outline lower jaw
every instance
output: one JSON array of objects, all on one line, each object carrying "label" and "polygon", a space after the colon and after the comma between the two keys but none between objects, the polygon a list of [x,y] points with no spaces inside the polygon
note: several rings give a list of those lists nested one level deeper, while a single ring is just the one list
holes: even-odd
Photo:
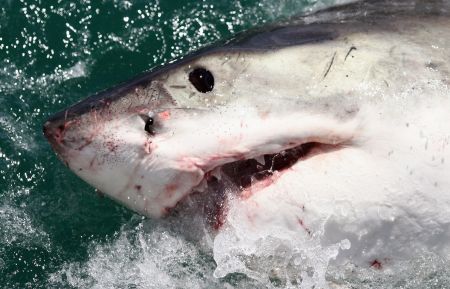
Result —
[{"label": "lower jaw", "polygon": [[[205,187],[200,191],[195,190],[190,198],[196,198],[198,202],[202,203],[200,206],[207,224],[214,230],[219,230],[225,222],[228,209],[228,202],[230,198],[248,199],[253,195],[266,188],[276,186],[277,181],[285,172],[290,170],[296,164],[319,154],[331,152],[342,147],[338,145],[333,145],[311,142],[274,154],[267,154],[256,158],[241,160],[225,164],[217,168],[212,172],[208,172],[203,183]],[[180,210],[184,202],[182,202],[175,207],[175,212]]]}]

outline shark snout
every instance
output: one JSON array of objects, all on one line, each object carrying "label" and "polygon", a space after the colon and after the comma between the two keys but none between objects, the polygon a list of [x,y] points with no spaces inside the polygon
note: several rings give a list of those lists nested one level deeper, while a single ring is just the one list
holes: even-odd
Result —
[{"label": "shark snout", "polygon": [[77,115],[73,115],[69,117],[64,111],[54,115],[47,119],[43,126],[43,133],[51,145],[54,150],[61,156],[68,149],[72,149],[76,147],[80,141],[85,138],[85,133],[83,129],[81,129],[81,118]]},{"label": "shark snout", "polygon": [[63,153],[64,145],[65,141],[64,138],[65,132],[67,127],[63,118],[57,118],[51,117],[53,118],[48,119],[43,126],[43,133],[51,145],[54,150],[59,154]]}]

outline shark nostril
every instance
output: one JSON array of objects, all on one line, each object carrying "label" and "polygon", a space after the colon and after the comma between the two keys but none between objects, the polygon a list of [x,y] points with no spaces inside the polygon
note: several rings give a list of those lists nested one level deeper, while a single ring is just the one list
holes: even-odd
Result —
[{"label": "shark nostril", "polygon": [[49,135],[49,131],[47,125],[44,125],[43,128],[43,132],[44,136],[48,137]]},{"label": "shark nostril", "polygon": [[59,143],[63,141],[64,134],[67,127],[63,124],[56,126],[51,122],[46,122],[43,127],[43,132],[45,137],[51,141],[55,141]]},{"label": "shark nostril", "polygon": [[52,125],[52,123],[48,121],[44,124],[43,129],[43,133],[45,137],[49,139],[53,137],[54,137],[54,133]]},{"label": "shark nostril", "polygon": [[64,124],[59,124],[57,127],[54,122],[48,121],[44,124],[43,129],[43,133],[47,138],[54,137],[52,138],[57,138],[63,135],[63,134],[66,129],[66,125]]}]

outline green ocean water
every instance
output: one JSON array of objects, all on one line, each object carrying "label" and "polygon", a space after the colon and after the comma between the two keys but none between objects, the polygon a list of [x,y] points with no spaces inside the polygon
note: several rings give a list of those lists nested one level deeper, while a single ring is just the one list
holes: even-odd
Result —
[{"label": "green ocean water", "polygon": [[[216,281],[211,275],[215,263],[210,255],[203,256],[188,244],[180,247],[184,255],[176,263],[180,266],[172,268],[152,261],[157,268],[144,274],[145,268],[139,256],[147,251],[135,244],[142,238],[152,240],[149,235],[176,243],[163,248],[170,251],[179,249],[180,243],[169,232],[142,229],[152,223],[107,199],[101,197],[90,187],[73,174],[57,159],[42,135],[42,125],[48,116],[96,92],[126,80],[137,74],[220,39],[228,38],[238,32],[299,13],[315,6],[317,1],[271,0],[226,0],[180,1],[158,0],[152,1],[100,0],[59,1],[53,0],[2,0],[0,10],[0,288],[185,288],[184,280],[199,278],[191,287],[200,288],[227,286],[241,286],[242,276]],[[163,252],[146,260],[167,255]],[[243,287],[250,288],[250,282]]]}]

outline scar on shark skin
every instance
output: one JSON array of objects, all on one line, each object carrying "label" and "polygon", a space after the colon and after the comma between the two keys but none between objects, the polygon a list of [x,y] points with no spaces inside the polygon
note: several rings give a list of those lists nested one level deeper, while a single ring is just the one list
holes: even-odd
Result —
[{"label": "scar on shark skin", "polygon": [[337,51],[336,53],[335,51],[331,59],[331,60],[328,65],[328,67],[323,77],[323,79],[325,79],[330,71],[335,59]]},{"label": "scar on shark skin", "polygon": [[344,63],[348,57],[353,50],[357,50],[358,49],[354,46],[351,46],[344,59]]},{"label": "scar on shark skin", "polygon": [[188,86],[184,85],[171,85],[168,87],[172,88],[179,89],[184,89]]},{"label": "scar on shark skin", "polygon": [[297,220],[299,224],[306,232],[310,237],[312,234],[311,230],[306,226],[303,220],[303,219],[298,218]]}]

